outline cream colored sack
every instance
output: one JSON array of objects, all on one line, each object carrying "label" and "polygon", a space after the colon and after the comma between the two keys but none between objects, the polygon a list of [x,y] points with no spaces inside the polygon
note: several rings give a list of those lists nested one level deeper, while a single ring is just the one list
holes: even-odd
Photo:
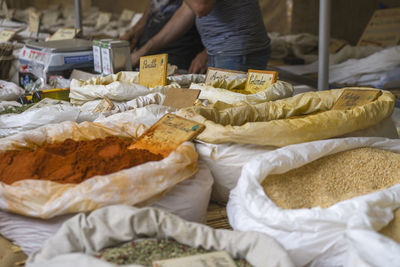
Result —
[{"label": "cream colored sack", "polygon": [[[164,239],[168,238],[173,239],[182,244],[192,247],[201,247],[208,250],[226,250],[232,257],[246,259],[253,267],[290,267],[294,266],[286,251],[273,239],[267,235],[256,232],[243,232],[215,229],[201,224],[188,222],[178,217],[161,210],[152,208],[145,208],[139,209],[132,207],[118,205],[96,210],[89,215],[79,214],[64,223],[57,233],[45,242],[41,249],[31,254],[27,262],[26,267],[42,267],[46,266],[59,267],[63,266],[86,267],[116,267],[117,265],[95,258],[94,254],[106,248],[112,247],[127,242],[145,237],[150,238]],[[143,265],[129,264],[128,267],[139,267]]]},{"label": "cream colored sack", "polygon": [[119,72],[119,73],[102,77],[96,77],[86,81],[74,79],[71,81],[70,88],[70,95],[69,95],[71,103],[81,105],[88,101],[102,99],[106,96],[111,100],[116,101],[129,101],[139,96],[143,96],[152,93],[160,92],[165,95],[169,88],[176,87],[180,87],[178,84],[174,83],[164,87],[162,86],[154,88],[149,88],[139,84],[138,72]]},{"label": "cream colored sack", "polygon": [[[147,163],[107,175],[95,176],[79,184],[63,184],[42,180],[24,180],[16,182],[11,185],[0,182],[0,209],[28,216],[44,218],[49,218],[63,214],[90,211],[102,207],[114,204],[125,204],[129,205],[150,204],[154,202],[175,185],[197,172],[197,154],[192,143],[187,142],[181,145],[167,157],[160,161]],[[79,124],[68,122],[44,126],[33,130],[20,133],[0,140],[0,151],[30,149],[35,149],[49,143],[60,142],[68,138],[76,140],[89,140],[97,138],[104,138],[111,135],[133,139],[141,135],[146,129],[145,125],[125,122],[113,122],[96,123],[86,122]]]},{"label": "cream colored sack", "polygon": [[292,96],[294,90],[292,85],[288,83],[282,81],[278,81],[265,90],[259,92],[255,94],[248,94],[248,95],[232,91],[229,89],[244,89],[245,78],[241,79],[227,80],[217,80],[212,86],[203,84],[196,84],[192,83],[190,87],[192,89],[197,89],[201,90],[199,97],[199,99],[207,99],[211,103],[215,103],[218,101],[220,101],[231,104],[241,102],[252,104],[256,104],[268,101],[272,101]]},{"label": "cream colored sack", "polygon": [[238,105],[231,105],[219,102],[208,107],[196,106],[180,110],[177,114],[203,124],[207,127],[196,139],[209,143],[225,143],[230,142],[244,144],[252,144],[276,146],[280,147],[292,144],[335,137],[373,126],[391,115],[394,108],[394,96],[386,90],[375,102],[356,107],[350,110],[330,110],[344,89],[315,92],[309,92],[285,99],[253,105],[246,104]]}]

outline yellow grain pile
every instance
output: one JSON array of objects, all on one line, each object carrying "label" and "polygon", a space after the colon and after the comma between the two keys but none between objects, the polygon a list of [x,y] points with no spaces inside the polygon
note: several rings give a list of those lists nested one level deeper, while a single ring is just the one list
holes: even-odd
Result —
[{"label": "yellow grain pile", "polygon": [[325,208],[330,206],[340,201],[363,195],[389,187],[400,182],[400,154],[372,148],[360,148],[327,156],[312,162],[306,165],[283,174],[277,175],[270,175],[263,181],[262,185],[266,194],[280,207],[286,209],[312,208],[318,206]]}]

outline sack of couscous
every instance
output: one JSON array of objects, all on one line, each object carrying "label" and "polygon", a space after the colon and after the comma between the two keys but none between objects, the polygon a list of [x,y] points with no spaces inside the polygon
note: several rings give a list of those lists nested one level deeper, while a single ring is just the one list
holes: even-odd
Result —
[{"label": "sack of couscous", "polygon": [[356,266],[349,263],[358,260],[374,266],[397,266],[400,259],[400,240],[397,235],[400,227],[396,223],[381,231],[384,235],[377,233],[391,222],[395,210],[400,208],[400,140],[381,138],[340,138],[292,145],[259,155],[244,165],[241,175],[236,186],[231,192],[227,208],[229,221],[235,230],[246,231],[250,230],[263,232],[274,237],[287,250],[297,266]]}]

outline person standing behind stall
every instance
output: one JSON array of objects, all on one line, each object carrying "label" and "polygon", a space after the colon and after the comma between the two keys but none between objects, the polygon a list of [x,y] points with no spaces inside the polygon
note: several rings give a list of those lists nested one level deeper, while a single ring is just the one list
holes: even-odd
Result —
[{"label": "person standing behind stall", "polygon": [[[152,0],[148,7],[146,9],[143,16],[139,22],[125,34],[119,39],[130,41],[131,49],[142,47],[145,44],[164,27],[182,4],[182,0]],[[166,46],[146,54],[155,54],[168,53],[169,64],[176,65],[181,70],[188,70],[192,61],[198,53],[204,50],[200,37],[194,24],[186,33]]]},{"label": "person standing behind stall", "polygon": [[270,41],[263,23],[261,12],[259,7],[258,0],[184,0],[180,7],[161,31],[152,38],[138,50],[131,55],[133,64],[137,66],[140,57],[167,45],[181,36],[192,27],[195,22],[206,50],[195,57],[188,71],[194,73],[200,72],[208,66],[227,69],[246,71],[249,69],[265,69],[270,55]]}]

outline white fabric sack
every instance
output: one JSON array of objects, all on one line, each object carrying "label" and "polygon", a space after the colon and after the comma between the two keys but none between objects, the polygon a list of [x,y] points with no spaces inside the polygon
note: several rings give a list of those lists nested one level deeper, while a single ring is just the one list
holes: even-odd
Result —
[{"label": "white fabric sack", "polygon": [[286,210],[280,208],[271,201],[265,193],[260,183],[270,174],[280,174],[302,166],[319,158],[339,152],[361,147],[371,147],[400,153],[400,140],[396,139],[376,138],[344,138],[338,139],[324,140],[292,145],[256,156],[243,167],[241,175],[236,186],[231,192],[227,208],[229,222],[235,230],[246,231],[250,230],[263,232],[275,238],[289,253],[296,266],[344,266],[347,260],[356,258],[349,248],[355,246],[358,257],[366,259],[364,253],[366,248],[370,253],[375,251],[375,247],[379,244],[385,245],[385,249],[379,250],[388,252],[381,254],[373,254],[367,259],[374,266],[394,266],[400,262],[400,253],[391,256],[390,252],[399,251],[399,245],[381,235],[371,235],[361,238],[357,231],[378,231],[388,224],[393,218],[393,211],[400,207],[400,185],[396,185],[388,189],[347,200],[339,202],[326,209],[321,208]]},{"label": "white fabric sack", "polygon": [[81,112],[78,108],[69,105],[61,104],[56,104],[58,105],[46,106],[41,108],[28,110],[22,113],[18,114],[8,114],[0,115],[0,138],[15,134],[24,131],[34,129],[38,127],[43,126],[49,124],[58,123],[66,121],[72,121],[76,122],[91,121],[95,120],[99,115],[85,112]]},{"label": "white fabric sack", "polygon": [[230,104],[241,102],[245,102],[251,104],[256,104],[268,101],[272,101],[292,96],[294,90],[292,85],[283,81],[277,81],[268,88],[255,94],[251,94],[247,95],[239,93],[234,92],[226,89],[220,88],[215,88],[211,86],[203,84],[198,84],[192,83],[189,89],[197,89],[201,90],[199,97],[199,99],[205,99],[212,103],[216,103],[217,101],[221,101]]},{"label": "white fabric sack", "polygon": [[[192,177],[179,183],[169,191],[159,200],[150,206],[167,211],[184,219],[193,222],[204,223],[206,218],[208,203],[209,203],[213,178],[210,171],[205,163],[199,162],[199,171]],[[17,245],[28,255],[34,251],[39,249],[47,239],[54,235],[65,221],[74,216],[76,214],[64,215],[44,220],[44,219],[33,218],[2,211],[0,209],[0,233],[6,238],[10,240]]]},{"label": "white fabric sack", "polygon": [[0,81],[0,101],[13,101],[18,99],[24,92],[24,90],[15,84],[14,83],[1,80]]},{"label": "white fabric sack", "polygon": [[[152,93],[147,95],[137,97],[129,101],[122,102],[112,101],[114,105],[113,109],[111,111],[103,112],[102,111],[102,115],[106,117],[113,114],[129,110],[146,106],[152,104],[163,104],[165,97],[165,95],[161,93]],[[92,113],[97,106],[102,100],[92,100],[94,101],[89,101],[78,108],[82,111]]]},{"label": "white fabric sack", "polygon": [[[400,46],[394,46],[383,50],[361,59],[351,59],[336,65],[331,65],[329,72],[329,83],[352,84],[357,84],[362,75],[387,72],[396,67],[400,65]],[[370,83],[371,85],[371,80],[375,80],[379,83],[381,75],[374,78],[369,77]]]},{"label": "white fabric sack", "polygon": [[[94,211],[90,215],[80,214],[67,221],[53,237],[48,240],[40,250],[30,255],[26,263],[26,267],[41,267],[52,266],[56,267],[67,266],[83,266],[110,267],[115,265],[90,256],[104,248],[115,246],[144,236],[161,239],[166,238],[172,238],[183,244],[194,247],[202,247],[206,249],[225,250],[233,257],[245,258],[251,264],[256,267],[273,266],[287,267],[294,266],[287,254],[276,241],[264,234],[253,232],[244,233],[226,230],[216,230],[204,225],[185,221],[176,216],[160,210],[152,208],[137,209],[132,207],[119,205],[108,207]],[[125,266],[139,266],[133,264]]]},{"label": "white fabric sack", "polygon": [[96,77],[87,81],[72,79],[70,86],[70,95],[71,103],[81,105],[88,101],[102,99],[106,96],[113,101],[129,101],[139,96],[143,96],[152,93],[159,92],[163,94],[166,94],[169,88],[180,87],[176,82],[166,86],[161,86],[154,88],[149,88],[142,85],[138,84],[138,72],[122,72],[104,77]]},{"label": "white fabric sack", "polygon": [[108,117],[100,117],[94,121],[97,122],[104,122],[121,121],[133,123],[141,123],[147,126],[150,126],[157,122],[161,117],[168,113],[176,113],[176,109],[171,107],[160,105],[155,104],[151,104],[144,107],[135,109],[120,113],[114,114]]},{"label": "white fabric sack", "polygon": [[[277,147],[271,146],[265,146],[245,144],[225,143],[227,144],[213,144],[200,141],[195,141],[196,149],[199,154],[199,158],[205,161],[209,166],[215,180],[212,193],[212,199],[218,202],[226,203],[228,201],[230,190],[235,187],[241,173],[243,165],[256,156],[269,151],[277,149]],[[398,138],[398,135],[394,123],[390,117],[371,127],[366,129],[350,133],[341,137],[375,137]]]},{"label": "white fabric sack", "polygon": [[203,74],[187,74],[185,75],[178,75],[168,76],[167,78],[167,82],[168,84],[175,83],[179,84],[182,87],[189,87],[191,83],[203,83],[205,79],[205,75]]},{"label": "white fabric sack", "polygon": [[29,110],[19,114],[8,114],[0,115],[0,137],[5,137],[23,131],[34,129],[38,127],[43,126],[48,124],[59,123],[65,121],[72,121],[76,122],[91,121],[95,120],[99,115],[85,112],[81,112],[77,107],[73,107],[69,105],[61,104],[50,106],[46,106],[41,108]]}]

